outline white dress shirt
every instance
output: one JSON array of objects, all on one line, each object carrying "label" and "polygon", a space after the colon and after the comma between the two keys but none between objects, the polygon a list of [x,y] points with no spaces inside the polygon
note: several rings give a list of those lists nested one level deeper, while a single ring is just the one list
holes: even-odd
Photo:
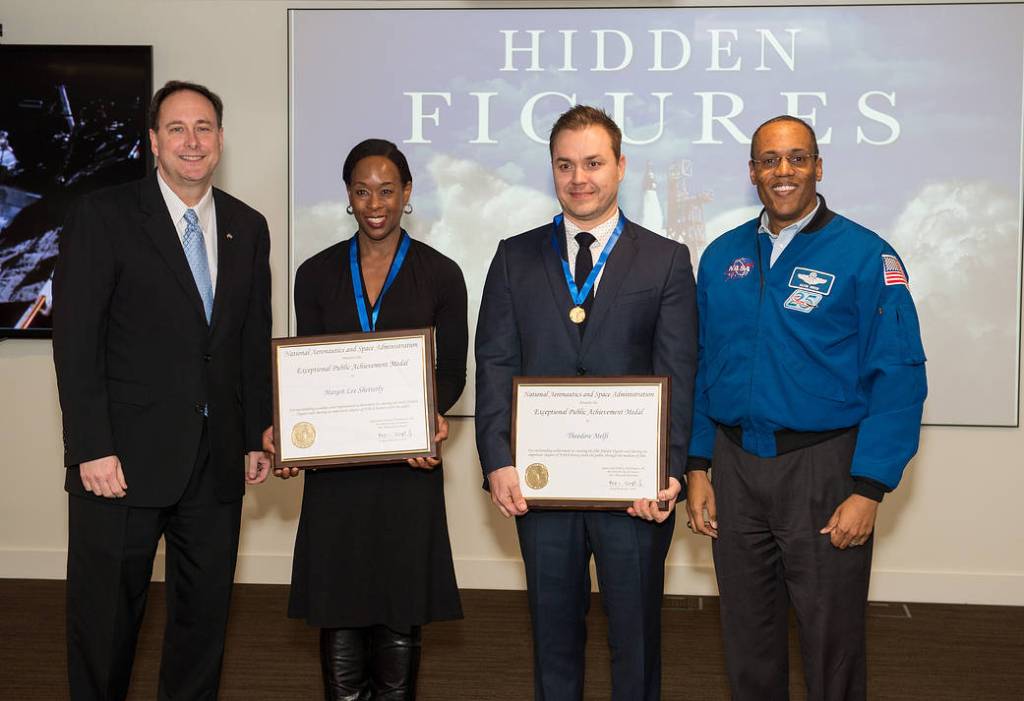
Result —
[{"label": "white dress shirt", "polygon": [[[596,265],[598,259],[619,221],[620,213],[617,208],[612,216],[597,226],[589,229],[582,229],[567,217],[563,218],[566,240],[566,249],[570,271],[575,277],[575,260],[580,247],[574,236],[582,231],[587,231],[593,235],[595,239],[590,248],[593,264]],[[604,272],[603,267],[594,283],[593,292],[596,298],[597,289]]]}]

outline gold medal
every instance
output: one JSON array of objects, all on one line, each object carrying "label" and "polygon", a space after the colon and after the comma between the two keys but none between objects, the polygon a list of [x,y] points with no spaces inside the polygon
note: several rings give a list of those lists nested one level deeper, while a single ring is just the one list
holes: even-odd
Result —
[{"label": "gold medal", "polygon": [[304,449],[309,447],[314,443],[316,436],[316,431],[314,427],[311,423],[303,421],[296,424],[293,428],[291,434],[291,441],[295,447]]},{"label": "gold medal", "polygon": [[586,318],[586,311],[580,306],[576,306],[569,310],[569,317],[572,322],[576,324],[581,324]]},{"label": "gold medal", "polygon": [[535,463],[528,466],[525,472],[525,481],[528,487],[535,490],[543,489],[548,484],[549,474],[547,469],[543,464]]}]

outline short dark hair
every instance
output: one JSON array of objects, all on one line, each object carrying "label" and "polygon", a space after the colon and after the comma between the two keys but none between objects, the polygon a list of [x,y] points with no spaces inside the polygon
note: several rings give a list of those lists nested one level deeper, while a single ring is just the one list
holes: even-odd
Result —
[{"label": "short dark hair", "polygon": [[576,105],[561,115],[556,121],[551,130],[549,138],[549,152],[552,158],[555,140],[559,133],[566,130],[578,131],[591,126],[601,126],[607,131],[611,139],[612,150],[617,161],[621,155],[621,149],[622,133],[620,128],[608,114],[602,109],[586,105]]},{"label": "short dark hair", "polygon": [[378,156],[386,158],[394,164],[399,172],[401,183],[405,185],[412,182],[412,175],[406,157],[393,142],[382,139],[371,138],[361,142],[351,149],[343,164],[342,175],[345,185],[350,187],[352,173],[358,162],[367,157]]},{"label": "short dark hair", "polygon": [[148,114],[149,128],[154,131],[158,130],[159,111],[164,100],[178,92],[188,90],[199,94],[211,102],[215,110],[218,128],[222,127],[223,113],[223,102],[219,96],[203,85],[187,81],[170,80],[154,94],[150,104]]},{"label": "short dark hair", "polygon": [[803,126],[809,133],[811,137],[813,145],[813,153],[818,155],[819,149],[816,134],[812,126],[802,119],[789,115],[779,115],[768,120],[761,124],[755,131],[751,138],[750,155],[752,161],[755,157],[755,145],[759,132],[765,127],[776,122],[787,121],[796,123]]}]

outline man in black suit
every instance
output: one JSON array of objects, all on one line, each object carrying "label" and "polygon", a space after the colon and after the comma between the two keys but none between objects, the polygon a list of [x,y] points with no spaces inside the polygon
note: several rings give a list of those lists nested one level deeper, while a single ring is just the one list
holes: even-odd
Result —
[{"label": "man in black suit", "polygon": [[[627,221],[618,208],[617,193],[627,165],[620,151],[622,131],[602,110],[578,105],[561,116],[552,129],[549,145],[556,193],[564,211],[554,222],[501,242],[490,268],[483,293],[476,338],[477,386],[476,413],[477,446],[492,501],[506,517],[515,516],[526,571],[535,647],[535,697],[543,700],[582,699],[586,616],[590,595],[589,558],[594,554],[603,603],[608,614],[614,700],[660,698],[660,615],[665,561],[673,530],[675,501],[680,492],[689,435],[697,343],[694,277],[687,248]],[[512,378],[518,375],[541,376],[592,375],[665,375],[671,378],[670,486],[658,494],[671,508],[660,512],[655,501],[638,500],[625,512],[555,510],[530,512],[521,491],[510,448]],[[580,305],[573,304],[563,266],[564,260],[580,289],[610,241],[613,246],[603,269],[598,270],[594,289]]]},{"label": "man in black suit", "polygon": [[158,167],[147,179],[88,194],[72,212],[64,228],[55,279],[54,356],[63,417],[69,516],[67,627],[69,681],[72,699],[123,699],[126,695],[156,549],[162,535],[166,542],[167,621],[159,683],[159,699],[214,699],[217,693],[239,534],[243,482],[260,483],[271,466],[261,449],[261,431],[271,423],[269,345],[271,329],[268,227],[262,214],[210,185],[223,148],[222,101],[204,86],[172,80],[155,94],[150,109],[150,144]]}]

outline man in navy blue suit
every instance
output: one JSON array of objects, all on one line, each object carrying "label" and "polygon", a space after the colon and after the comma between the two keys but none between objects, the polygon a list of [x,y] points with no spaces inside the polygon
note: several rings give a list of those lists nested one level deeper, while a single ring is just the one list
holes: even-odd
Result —
[{"label": "man in navy blue suit", "polygon": [[[688,248],[627,221],[618,208],[617,192],[627,164],[621,152],[621,130],[604,111],[579,105],[564,113],[553,126],[549,142],[555,190],[563,212],[554,222],[500,242],[484,287],[476,338],[477,386],[476,411],[477,446],[492,501],[506,517],[515,516],[527,577],[535,650],[535,698],[547,701],[582,698],[587,612],[590,594],[589,559],[594,554],[603,603],[608,616],[614,700],[660,698],[660,614],[666,557],[673,532],[675,501],[680,494],[689,436],[697,344],[694,278]],[[530,511],[522,494],[510,449],[512,377],[517,376],[662,375],[671,377],[671,425],[668,488],[658,494],[670,507],[662,512],[654,500],[638,500],[624,512],[558,510]],[[592,290],[580,304],[572,299],[563,260],[581,293],[592,277]]]}]

